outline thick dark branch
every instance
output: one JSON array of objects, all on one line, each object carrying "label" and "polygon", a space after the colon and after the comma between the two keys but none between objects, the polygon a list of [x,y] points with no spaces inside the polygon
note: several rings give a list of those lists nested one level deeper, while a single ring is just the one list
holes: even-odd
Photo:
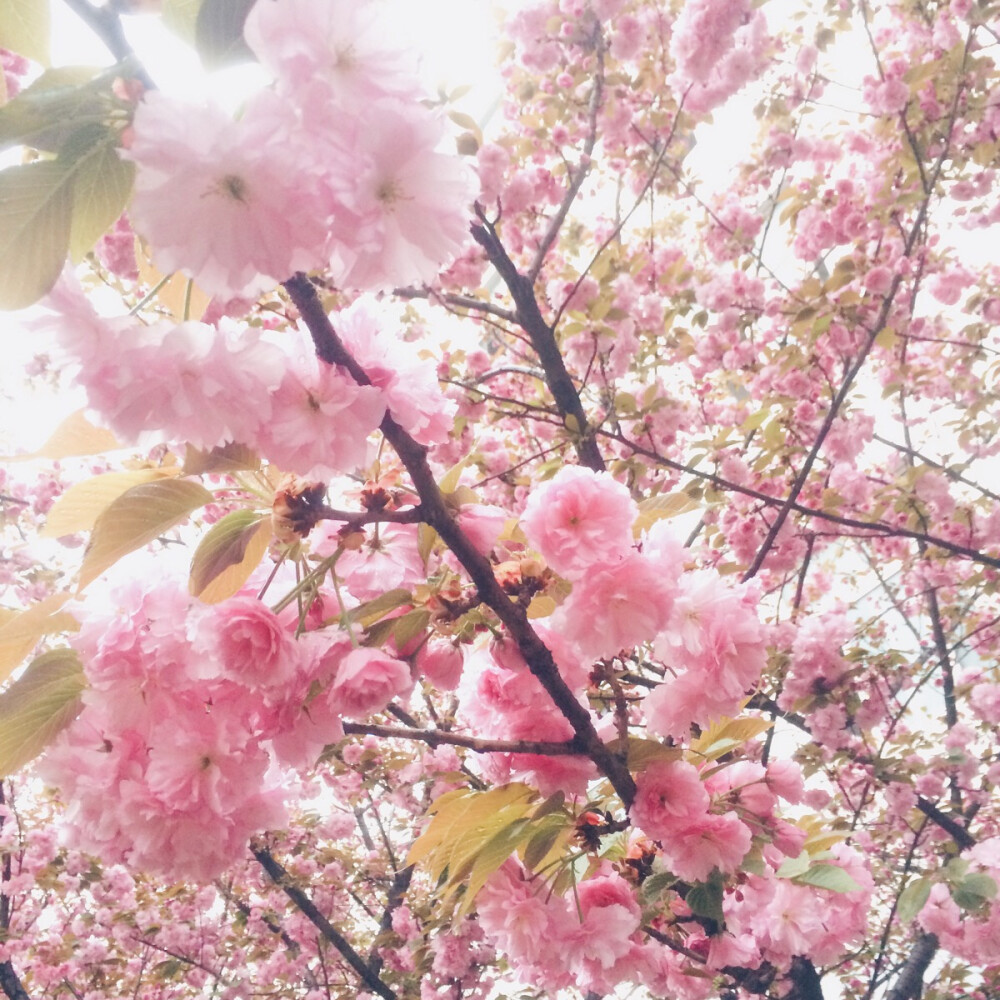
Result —
[{"label": "thick dark branch", "polygon": [[520,274],[500,241],[495,226],[480,212],[481,224],[472,224],[471,229],[472,236],[483,248],[506,285],[515,303],[517,322],[527,334],[545,373],[546,382],[565,424],[571,432],[580,463],[596,471],[603,471],[605,465],[586,417],[576,388],[567,370],[556,340],[554,328],[547,323],[542,316],[534,291],[533,283],[527,276]]},{"label": "thick dark branch", "polygon": [[950,816],[943,812],[930,802],[922,797],[917,797],[916,808],[951,836],[960,850],[966,850],[976,845],[977,841],[960,823]]},{"label": "thick dark branch", "polygon": [[921,933],[913,945],[909,955],[903,965],[895,985],[886,996],[886,1000],[919,1000],[923,991],[923,978],[939,945],[937,937],[933,934]]},{"label": "thick dark branch", "polygon": [[407,727],[395,727],[371,724],[343,722],[344,733],[355,735],[372,735],[385,738],[398,738],[423,742],[433,747],[441,745],[451,745],[465,748],[478,753],[523,753],[550,756],[564,756],[579,755],[583,752],[576,741],[560,742],[521,740],[511,741],[481,739],[438,730]]},{"label": "thick dark branch", "polygon": [[155,85],[139,62],[124,33],[118,11],[111,5],[95,6],[86,0],[64,0],[65,4],[87,24],[117,61],[127,63],[132,70],[132,76],[140,81],[148,89],[155,89]]},{"label": "thick dark branch", "polygon": [[[380,923],[379,937],[388,932],[392,926],[392,918],[394,913],[403,902],[410,885],[414,869],[412,864],[396,872],[388,892],[386,904]],[[383,964],[383,960],[376,943],[369,956],[368,965],[374,975],[380,975]]]},{"label": "thick dark branch", "polygon": [[0,963],[0,987],[9,1000],[32,1000],[24,988],[10,960]]},{"label": "thick dark branch", "polygon": [[[626,808],[630,806],[635,793],[635,784],[624,760],[609,749],[596,732],[588,710],[581,705],[560,675],[551,653],[530,625],[524,609],[511,601],[498,582],[488,561],[459,528],[446,504],[427,460],[426,448],[417,442],[387,414],[380,425],[382,433],[396,451],[406,469],[420,498],[425,522],[433,527],[464,568],[477,588],[479,599],[495,613],[517,645],[529,668],[572,726],[581,750],[595,763],[611,782]],[[346,350],[335,332],[312,284],[306,275],[299,274],[286,282],[285,286],[311,334],[319,357],[327,363],[343,366],[360,385],[371,384],[364,370]]]},{"label": "thick dark branch", "polygon": [[397,994],[386,985],[349,943],[330,923],[301,888],[296,885],[282,865],[275,860],[268,849],[251,842],[251,852],[274,882],[279,886],[296,906],[313,924],[327,941],[334,947],[357,974],[366,988],[387,1000],[396,1000]]}]

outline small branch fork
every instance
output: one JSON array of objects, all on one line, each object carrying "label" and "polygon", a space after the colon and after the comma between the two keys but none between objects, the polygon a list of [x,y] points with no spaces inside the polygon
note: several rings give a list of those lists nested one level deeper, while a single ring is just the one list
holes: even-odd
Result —
[{"label": "small branch fork", "polygon": [[[635,794],[635,783],[624,760],[605,745],[594,728],[589,712],[578,702],[558,671],[551,653],[530,625],[524,609],[512,602],[499,584],[488,561],[458,527],[444,500],[427,460],[426,448],[418,443],[387,413],[380,428],[406,468],[420,500],[424,521],[433,527],[464,568],[477,589],[479,599],[495,613],[517,645],[531,671],[572,726],[581,751],[589,757],[610,780],[626,809],[630,806]],[[360,385],[371,384],[366,373],[340,341],[309,278],[300,272],[284,285],[312,336],[318,357],[329,364],[342,366]],[[551,346],[559,357],[554,339]]]},{"label": "small branch fork", "polygon": [[506,285],[515,303],[515,315],[518,323],[528,336],[545,374],[546,382],[564,422],[574,432],[574,443],[580,463],[596,471],[604,471],[605,465],[592,430],[589,426],[578,392],[566,367],[555,337],[555,330],[543,318],[535,294],[531,278],[520,273],[501,242],[494,223],[488,220],[481,206],[476,206],[480,223],[471,225],[471,235],[484,250]]}]

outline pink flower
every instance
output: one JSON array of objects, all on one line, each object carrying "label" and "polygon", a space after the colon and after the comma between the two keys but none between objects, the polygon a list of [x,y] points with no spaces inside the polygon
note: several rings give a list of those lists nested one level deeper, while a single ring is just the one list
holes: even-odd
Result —
[{"label": "pink flower", "polygon": [[653,639],[668,623],[675,591],[671,577],[643,555],[633,554],[603,570],[595,570],[575,584],[571,594],[553,619],[584,656],[594,658],[610,656]]},{"label": "pink flower", "polygon": [[522,527],[529,539],[555,571],[563,575],[574,577],[587,573],[592,568],[621,560],[631,551],[633,542],[631,526],[639,512],[627,489],[605,473],[596,473],[580,466],[568,466],[561,469],[551,480],[532,491],[521,520]]},{"label": "pink flower", "polygon": [[406,693],[412,686],[410,670],[405,662],[386,656],[381,650],[370,648],[357,648],[348,653],[339,664],[336,675],[328,693],[329,700],[344,716],[363,717],[385,708],[393,698]]},{"label": "pink flower", "polygon": [[466,504],[460,510],[457,517],[459,527],[467,535],[474,546],[484,555],[488,555],[497,543],[504,529],[507,519],[507,512],[495,505],[475,504]]},{"label": "pink flower", "polygon": [[165,273],[184,271],[210,294],[230,298],[255,295],[300,271],[317,266],[323,259],[331,208],[314,177],[303,171],[289,129],[296,119],[271,93],[260,92],[236,122],[216,107],[186,105],[156,91],[147,93],[135,113],[129,157],[137,166],[131,216],[135,228],[149,241],[156,266]]},{"label": "pink flower", "polygon": [[300,656],[295,640],[272,611],[258,599],[239,595],[213,607],[201,620],[198,632],[199,643],[211,655],[218,658],[223,671],[229,677],[257,689],[275,689],[279,691],[295,679]]},{"label": "pink flower", "polygon": [[447,440],[453,428],[458,404],[444,396],[437,379],[434,361],[419,357],[415,346],[402,342],[394,332],[381,325],[370,305],[363,299],[358,299],[350,308],[331,318],[350,353],[365,371],[372,384],[381,390],[391,417],[422,444],[433,445]]},{"label": "pink flower", "polygon": [[715,868],[725,874],[734,871],[750,849],[752,840],[751,832],[733,811],[721,815],[707,814],[696,818],[674,831],[669,838],[661,842],[664,859],[669,869],[680,878],[690,881],[704,881]]},{"label": "pink flower", "polygon": [[364,462],[367,448],[367,437],[380,424],[385,412],[385,402],[380,390],[370,386],[360,386],[335,367],[316,360],[287,371],[272,399],[272,419],[260,429],[257,442],[263,454],[281,469],[312,479],[327,480]]},{"label": "pink flower", "polygon": [[246,19],[244,33],[247,43],[264,66],[273,72],[284,86],[295,89],[320,82],[338,104],[346,108],[359,108],[387,95],[411,97],[416,89],[413,60],[405,49],[387,43],[386,13],[371,3],[361,4],[353,0],[258,0]]},{"label": "pink flower", "polygon": [[345,166],[329,180],[339,207],[333,218],[334,271],[341,286],[377,291],[394,285],[432,280],[443,266],[460,254],[467,241],[468,205],[476,193],[472,174],[458,157],[436,151],[444,133],[442,121],[416,104],[383,101],[367,106],[363,116],[352,120],[333,113],[316,125],[330,130],[331,156]]},{"label": "pink flower", "polygon": [[464,662],[464,658],[461,651],[450,643],[431,640],[426,644],[418,655],[417,664],[420,670],[427,680],[440,690],[450,691],[457,687],[461,678]]},{"label": "pink flower", "polygon": [[709,794],[693,765],[684,761],[655,762],[636,777],[637,793],[629,812],[630,820],[652,839],[664,841],[674,836],[675,832],[697,819],[707,816],[710,800]]}]

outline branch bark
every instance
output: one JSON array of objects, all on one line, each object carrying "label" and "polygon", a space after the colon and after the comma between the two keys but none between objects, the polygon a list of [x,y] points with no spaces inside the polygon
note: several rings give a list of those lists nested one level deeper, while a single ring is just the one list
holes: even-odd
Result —
[{"label": "branch bark", "polygon": [[[406,468],[420,500],[425,522],[434,528],[468,574],[477,589],[479,599],[495,613],[517,645],[531,671],[572,726],[580,748],[610,780],[627,810],[635,796],[635,784],[624,759],[609,749],[596,732],[588,710],[580,704],[559,673],[551,653],[530,625],[525,610],[511,601],[498,582],[488,561],[459,528],[446,504],[427,460],[427,449],[417,442],[387,413],[379,428]],[[301,272],[285,282],[285,287],[311,334],[318,357],[327,363],[341,366],[361,385],[371,384],[366,373],[345,348],[336,333],[309,278]]]},{"label": "branch bark", "polygon": [[24,988],[10,960],[0,963],[0,988],[10,1000],[31,1000],[30,996]]},{"label": "branch bark", "polygon": [[520,741],[511,741],[480,739],[439,730],[344,722],[343,727],[346,734],[372,735],[384,738],[398,738],[423,742],[431,746],[450,745],[462,747],[478,753],[523,753],[550,756],[564,756],[579,755],[583,752],[576,741],[558,742],[524,740]]},{"label": "branch bark", "polygon": [[901,970],[895,985],[886,996],[886,1000],[919,1000],[923,991],[923,978],[939,945],[937,937],[933,934],[921,933],[915,942]]},{"label": "branch bark", "polygon": [[480,210],[479,215],[481,223],[471,225],[471,235],[484,250],[506,285],[515,303],[515,315],[518,323],[528,336],[545,374],[546,382],[565,425],[574,433],[573,441],[580,463],[596,471],[603,471],[605,466],[592,429],[589,424],[573,381],[567,370],[555,337],[555,330],[543,318],[534,291],[533,282],[530,277],[520,273],[501,242],[494,224],[488,221]]},{"label": "branch bark", "polygon": [[[269,850],[251,843],[251,852],[271,878],[296,906],[313,924],[327,941],[333,946],[356,973],[366,988],[387,1000],[397,1000],[397,993],[387,986],[350,944],[325,917],[301,888],[296,885],[282,865],[272,856]],[[12,1000],[23,1000],[23,998],[12,998]]]}]

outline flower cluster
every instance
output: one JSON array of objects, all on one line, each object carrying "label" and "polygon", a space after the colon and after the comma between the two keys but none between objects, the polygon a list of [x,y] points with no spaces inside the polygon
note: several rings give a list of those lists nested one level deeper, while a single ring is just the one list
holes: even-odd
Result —
[{"label": "flower cluster", "polygon": [[137,230],[149,241],[156,266],[165,272],[184,271],[208,293],[226,299],[254,296],[296,273],[329,265],[342,288],[377,289],[400,283],[431,280],[443,263],[459,252],[465,239],[465,207],[474,193],[462,162],[436,150],[443,137],[443,123],[414,98],[420,91],[400,52],[388,45],[371,4],[359,5],[350,0],[260,0],[246,18],[246,42],[275,80],[273,87],[253,95],[235,120],[216,106],[187,105],[161,93],[147,93],[135,113],[128,155],[137,167],[131,216]]}]

